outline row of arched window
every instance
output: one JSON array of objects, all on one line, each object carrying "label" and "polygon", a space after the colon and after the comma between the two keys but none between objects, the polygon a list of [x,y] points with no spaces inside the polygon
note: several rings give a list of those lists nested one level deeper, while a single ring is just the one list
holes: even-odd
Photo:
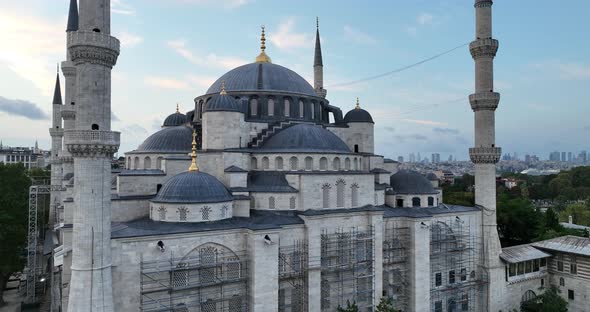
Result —
[{"label": "row of arched window", "polygon": [[[360,170],[361,163],[361,159],[356,157],[351,158],[346,156],[343,161],[340,157],[334,157],[330,163],[327,157],[321,157],[319,160],[319,170],[333,170],[337,171],[342,170]],[[273,170],[315,170],[314,158],[308,156],[303,159],[303,164],[300,164],[298,157],[294,156],[290,157],[288,161],[288,167],[285,166],[283,157],[279,156],[274,158],[274,163]],[[259,160],[255,157],[251,157],[251,170],[267,170],[271,169],[271,159],[265,155]]]},{"label": "row of arched window", "polygon": [[[412,203],[412,207],[421,207],[421,198],[419,197],[412,197],[411,199]],[[405,203],[403,198],[397,198],[396,201],[396,207],[404,207]],[[427,203],[429,207],[431,207],[435,205],[435,201],[434,197],[430,196],[427,199]]]},{"label": "row of arched window", "polygon": [[[346,182],[342,179],[336,180],[336,208],[345,208],[345,202]],[[331,199],[332,187],[330,183],[326,183],[321,186],[322,192],[322,208],[331,208]],[[358,207],[358,191],[359,187],[357,183],[353,183],[350,187],[351,207]]]},{"label": "row of arched window", "polygon": [[126,165],[127,169],[132,169],[136,170],[141,169],[156,169],[163,170],[163,164],[164,158],[160,156],[155,159],[155,167],[152,167],[152,157],[146,155],[143,159],[143,166],[141,166],[140,161],[140,157],[136,156],[134,158],[130,157],[127,158],[127,163]]},{"label": "row of arched window", "polygon": [[[271,209],[277,209],[277,200],[274,196],[270,196],[268,199],[268,208]],[[296,209],[296,197],[292,195],[289,199],[289,209],[293,209],[292,210]],[[254,198],[252,198],[250,203],[251,207],[251,209],[255,209],[256,207],[256,203]]]},{"label": "row of arched window", "polygon": [[[210,220],[212,209],[208,206],[203,206],[199,211],[201,216],[201,220],[205,221]],[[187,216],[189,213],[189,209],[183,206],[176,209],[176,213],[178,214],[178,220],[183,221],[187,221]],[[159,221],[163,221],[167,219],[167,214],[168,210],[165,206],[160,206],[157,211],[158,211]],[[220,211],[220,218],[222,219],[227,218],[229,209],[229,207],[224,205]]]}]

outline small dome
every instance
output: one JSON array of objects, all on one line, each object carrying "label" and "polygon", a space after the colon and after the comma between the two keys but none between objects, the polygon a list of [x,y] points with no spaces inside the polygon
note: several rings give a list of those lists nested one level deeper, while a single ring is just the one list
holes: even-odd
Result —
[{"label": "small dome", "polygon": [[349,153],[351,152],[348,146],[340,138],[330,131],[325,129],[321,126],[309,124],[297,124],[281,131],[267,139],[262,145],[260,149],[283,152],[326,152]]},{"label": "small dome", "polygon": [[186,123],[187,119],[186,115],[183,114],[177,111],[177,112],[170,115],[166,118],[163,124],[163,127],[173,127],[182,125]]},{"label": "small dome", "polygon": [[214,177],[206,173],[199,171],[189,171],[178,174],[167,181],[161,188],[157,195],[151,201],[155,203],[214,203],[232,201],[233,197],[224,185]]},{"label": "small dome", "polygon": [[225,82],[225,87],[227,92],[238,91],[252,91],[256,92],[265,91],[274,91],[304,94],[310,96],[318,96],[313,88],[305,79],[295,72],[285,67],[271,63],[260,63],[256,62],[240,66],[227,72],[211,85],[206,94],[218,93],[221,88],[222,82]]},{"label": "small dome", "polygon": [[405,170],[400,170],[395,174],[390,177],[390,184],[394,192],[398,194],[435,194],[437,193],[434,189],[431,182],[425,177],[419,173],[415,171]]},{"label": "small dome", "polygon": [[163,152],[168,153],[170,152],[187,153],[191,152],[192,130],[190,127],[182,125],[183,126],[170,127],[164,128],[155,133],[150,136],[138,147],[136,151],[143,152]]},{"label": "small dome", "polygon": [[359,122],[374,123],[374,122],[370,113],[363,109],[359,108],[355,108],[346,113],[344,120],[346,123],[355,122]]},{"label": "small dome", "polygon": [[220,94],[214,96],[207,102],[205,112],[214,111],[224,111],[241,112],[239,102],[231,96],[226,94]]},{"label": "small dome", "polygon": [[437,175],[431,172],[426,175],[426,178],[430,181],[437,181],[439,180],[437,176],[435,176]]}]

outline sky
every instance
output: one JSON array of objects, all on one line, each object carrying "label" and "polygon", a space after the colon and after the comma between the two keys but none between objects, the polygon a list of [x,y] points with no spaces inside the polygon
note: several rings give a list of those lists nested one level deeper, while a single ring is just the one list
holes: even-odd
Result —
[{"label": "sky", "polygon": [[[122,41],[121,54],[112,74],[113,129],[122,132],[120,154],[134,149],[148,136],[159,129],[164,118],[174,112],[177,102],[182,112],[193,109],[193,99],[205,92],[211,83],[226,72],[240,65],[253,62],[259,51],[260,25],[266,25],[267,53],[275,63],[290,68],[312,83],[313,73],[313,52],[316,17],[319,16],[324,68],[324,82],[330,103],[341,108],[344,113],[353,108],[358,95],[362,107],[371,113],[375,122],[375,153],[393,158],[419,152],[425,156],[438,151],[445,160],[450,154],[459,159],[468,159],[467,149],[473,145],[473,115],[467,97],[474,89],[474,65],[466,45],[474,38],[474,8],[471,0],[312,1],[228,0],[112,0],[112,33]],[[519,154],[534,153],[544,158],[553,150],[577,152],[590,149],[590,79],[589,0],[569,0],[566,5],[556,1],[496,0],[493,7],[493,34],[501,43],[495,62],[495,91],[502,93],[496,116],[496,143],[506,152]],[[41,148],[50,148],[49,129],[56,65],[65,59],[65,32],[69,0],[0,0],[0,128],[0,138],[5,145],[32,146],[37,139]],[[411,65],[459,46],[453,51],[413,67],[373,80],[364,79]]]}]

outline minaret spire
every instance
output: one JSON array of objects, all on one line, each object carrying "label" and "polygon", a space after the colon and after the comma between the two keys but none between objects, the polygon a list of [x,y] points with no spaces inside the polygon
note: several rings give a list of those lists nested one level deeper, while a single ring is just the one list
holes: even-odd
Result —
[{"label": "minaret spire", "polygon": [[199,171],[199,169],[196,161],[197,159],[196,147],[197,143],[196,144],[196,139],[197,133],[196,135],[196,130],[193,130],[192,139],[192,148],[191,157],[192,161],[188,171],[192,172],[195,171]]},{"label": "minaret spire", "polygon": [[265,52],[266,47],[265,42],[266,41],[265,36],[265,27],[263,24],[261,27],[261,40],[260,38],[261,44],[261,50],[260,54],[256,57],[256,62],[261,63],[271,63],[271,59]]},{"label": "minaret spire", "polygon": [[55,86],[54,90],[54,94],[52,104],[63,104],[62,100],[60,83],[59,72],[59,64],[58,66],[58,70],[57,70]]},{"label": "minaret spire", "polygon": [[66,32],[75,31],[77,31],[79,27],[79,22],[78,9],[77,0],[70,0],[68,19]]},{"label": "minaret spire", "polygon": [[321,48],[319,29],[319,19],[320,18],[316,17],[316,37],[314,55],[314,89],[318,95],[325,98],[327,93],[326,89],[323,88],[323,64]]}]

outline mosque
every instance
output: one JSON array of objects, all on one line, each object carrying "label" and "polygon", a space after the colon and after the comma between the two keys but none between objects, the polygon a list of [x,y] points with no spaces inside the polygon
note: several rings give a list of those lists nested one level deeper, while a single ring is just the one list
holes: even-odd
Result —
[{"label": "mosque", "polygon": [[403,311],[505,311],[517,307],[522,298],[532,298],[544,284],[554,283],[552,268],[557,245],[535,246],[527,245],[502,252],[495,224],[495,166],[501,151],[494,143],[494,113],[500,94],[493,92],[492,63],[499,43],[491,37],[491,0],[475,0],[477,37],[470,47],[476,66],[476,92],[469,98],[475,117],[476,144],[469,153],[476,166],[476,207],[443,204],[442,192],[435,177],[398,169],[398,163],[374,152],[374,119],[357,99],[355,108],[345,113],[328,99],[323,83],[323,65],[319,26],[316,31],[313,86],[291,69],[274,63],[266,52],[264,27],[261,36],[261,49],[254,62],[237,67],[220,76],[202,95],[195,96],[194,109],[184,112],[177,110],[162,121],[162,128],[133,150],[125,152],[125,169],[111,170],[111,159],[118,150],[121,134],[111,130],[110,75],[119,53],[119,41],[110,35],[110,0],[79,0],[71,0],[67,31],[67,60],[60,65],[65,78],[65,104],[57,78],[52,129],[52,184],[64,187],[51,193],[59,242],[52,255],[60,283],[53,291],[53,311],[334,311],[348,301],[357,303],[360,311],[373,311],[383,296],[391,298],[396,308]]}]

